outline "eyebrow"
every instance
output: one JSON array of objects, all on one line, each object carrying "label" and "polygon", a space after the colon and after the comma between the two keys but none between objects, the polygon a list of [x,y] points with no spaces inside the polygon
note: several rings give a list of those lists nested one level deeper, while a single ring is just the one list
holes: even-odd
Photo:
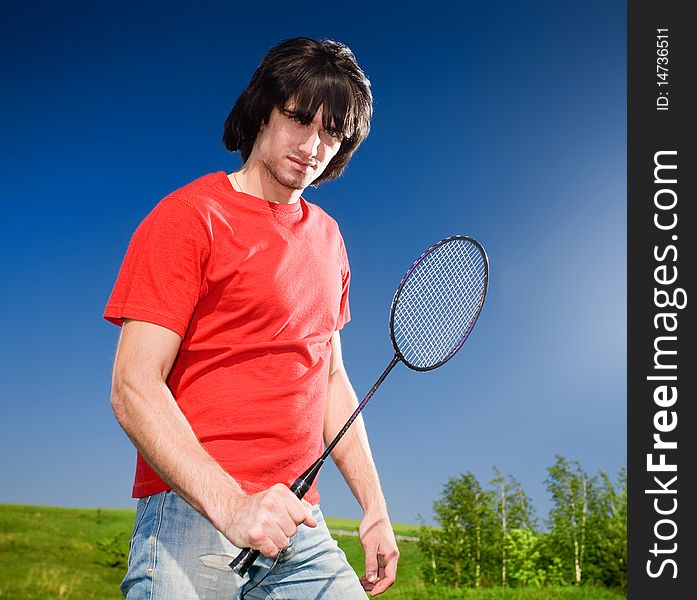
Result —
[{"label": "eyebrow", "polygon": [[[295,118],[300,117],[301,121],[307,121],[308,125],[313,119],[307,119],[307,113],[304,111],[287,108],[279,108],[279,112],[290,118]],[[339,128],[335,126],[333,127],[325,127],[325,130],[333,134],[339,134],[345,137],[346,133]]]}]

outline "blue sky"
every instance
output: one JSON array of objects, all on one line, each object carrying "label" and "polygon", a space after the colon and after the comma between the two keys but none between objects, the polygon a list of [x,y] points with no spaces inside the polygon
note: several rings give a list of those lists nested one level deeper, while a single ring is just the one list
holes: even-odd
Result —
[{"label": "blue sky", "polygon": [[[447,235],[470,234],[486,247],[491,263],[490,291],[482,316],[462,351],[441,369],[423,375],[398,364],[363,413],[394,521],[431,520],[431,507],[448,477],[469,470],[486,484],[495,465],[518,478],[543,517],[550,507],[543,481],[556,453],[578,461],[591,474],[602,468],[613,476],[626,461],[626,7],[624,2],[511,2],[493,1],[416,5],[366,3],[311,5],[291,13],[289,5],[266,3],[262,15],[235,3],[201,3],[195,10],[173,2],[163,6],[70,4],[33,10],[8,9],[0,38],[4,89],[2,96],[3,278],[6,288],[0,302],[5,321],[0,431],[0,502],[108,507],[129,506],[135,451],[114,420],[109,404],[110,369],[119,330],[100,318],[133,230],[159,198],[203,174],[239,167],[239,157],[222,150],[222,122],[266,50],[280,40],[299,35],[334,38],[349,44],[372,83],[376,106],[372,132],[341,179],[306,193],[340,222],[352,266],[351,321],[343,333],[344,358],[357,393],[362,397],[392,357],[387,325],[390,299],[404,271],[425,248]],[[326,514],[358,518],[361,512],[333,466],[326,466],[319,480]]]}]

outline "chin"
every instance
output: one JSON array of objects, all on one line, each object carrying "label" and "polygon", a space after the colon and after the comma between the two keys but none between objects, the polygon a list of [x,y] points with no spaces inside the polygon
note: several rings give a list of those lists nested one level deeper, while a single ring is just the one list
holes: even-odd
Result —
[{"label": "chin", "polygon": [[295,176],[289,176],[284,183],[287,187],[296,190],[302,190],[309,186],[316,178],[316,176],[297,175]]}]

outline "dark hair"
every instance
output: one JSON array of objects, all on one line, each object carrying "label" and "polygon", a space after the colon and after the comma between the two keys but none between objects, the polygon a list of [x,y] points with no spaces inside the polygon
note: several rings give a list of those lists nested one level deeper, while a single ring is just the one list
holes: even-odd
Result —
[{"label": "dark hair", "polygon": [[299,37],[284,41],[267,52],[248,85],[237,100],[226,120],[222,139],[224,147],[232,152],[240,149],[242,160],[247,162],[262,124],[267,124],[274,107],[283,111],[291,98],[294,102],[293,113],[304,124],[310,124],[319,108],[323,106],[323,125],[326,130],[342,132],[343,138],[339,150],[313,185],[339,177],[355,151],[369,133],[372,114],[372,97],[369,80],[358,65],[352,51],[340,42]]}]

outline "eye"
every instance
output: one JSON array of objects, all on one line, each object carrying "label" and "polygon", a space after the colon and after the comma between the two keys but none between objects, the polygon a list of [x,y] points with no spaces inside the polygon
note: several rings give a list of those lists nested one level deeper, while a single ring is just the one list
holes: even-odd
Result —
[{"label": "eye", "polygon": [[281,110],[282,114],[287,118],[293,122],[300,125],[306,125],[303,122],[301,115],[292,111],[286,110]]},{"label": "eye", "polygon": [[337,130],[324,130],[324,133],[331,137],[334,140],[339,142],[343,141],[344,137],[343,133],[341,131]]}]

